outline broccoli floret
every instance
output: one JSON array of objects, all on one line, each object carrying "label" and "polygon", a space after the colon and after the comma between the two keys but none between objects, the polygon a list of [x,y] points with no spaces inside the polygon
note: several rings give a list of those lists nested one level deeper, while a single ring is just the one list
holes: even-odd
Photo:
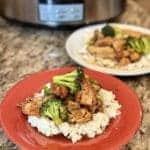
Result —
[{"label": "broccoli floret", "polygon": [[115,36],[115,31],[113,27],[109,25],[107,25],[103,27],[102,30],[103,35],[106,37],[108,36],[113,37]]},{"label": "broccoli floret", "polygon": [[150,53],[150,39],[146,37],[136,38],[132,37],[128,37],[126,40],[126,43],[128,47],[133,48],[136,52],[141,53],[146,53],[144,54]]},{"label": "broccoli floret", "polygon": [[53,83],[67,87],[70,89],[70,93],[73,94],[74,94],[79,90],[81,89],[81,84],[80,86],[82,79],[83,81],[84,75],[84,74],[83,70],[79,67],[77,69],[69,73],[62,75],[54,76],[53,79]]},{"label": "broccoli floret", "polygon": [[143,52],[146,54],[150,53],[150,38],[147,37],[143,37],[142,36],[141,41],[143,43],[144,49],[143,47]]},{"label": "broccoli floret", "polygon": [[65,107],[62,103],[61,100],[57,99],[50,99],[44,103],[43,104],[41,108],[40,109],[40,115],[43,116],[51,118],[55,123],[57,125],[59,125],[63,122],[67,120],[67,111]]},{"label": "broccoli floret", "polygon": [[126,43],[128,47],[133,48],[136,52],[141,53],[142,53],[142,49],[140,45],[140,40],[136,38],[132,37],[129,36],[126,40]]}]

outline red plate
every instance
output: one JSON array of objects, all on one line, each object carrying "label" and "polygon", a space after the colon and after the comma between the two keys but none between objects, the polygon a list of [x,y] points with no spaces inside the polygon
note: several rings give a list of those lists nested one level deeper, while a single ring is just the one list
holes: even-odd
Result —
[{"label": "red plate", "polygon": [[70,71],[74,68],[61,68],[63,69],[50,70],[42,72],[37,73],[30,76],[21,81],[17,84],[11,89],[9,91],[3,101],[0,107],[0,118],[1,124],[9,138],[20,147],[25,150],[85,150],[114,150],[119,149],[129,141],[134,135],[140,125],[142,113],[140,104],[138,99],[134,92],[126,85],[124,83],[117,79],[108,75],[94,71],[89,70],[85,69],[85,72],[94,79],[96,79],[102,86],[104,88],[108,90],[112,90],[115,94],[117,99],[122,106],[121,111],[121,115],[116,118],[117,119],[112,120],[110,124],[103,134],[96,137],[92,139],[85,139],[81,141],[76,144],[73,144],[62,136],[57,136],[49,138],[42,135],[35,129],[31,127],[27,122],[26,118],[21,112],[20,108],[17,108],[16,105],[21,102],[26,98],[33,95],[34,93],[39,91],[43,86],[45,84],[50,81],[54,75],[62,74]]}]

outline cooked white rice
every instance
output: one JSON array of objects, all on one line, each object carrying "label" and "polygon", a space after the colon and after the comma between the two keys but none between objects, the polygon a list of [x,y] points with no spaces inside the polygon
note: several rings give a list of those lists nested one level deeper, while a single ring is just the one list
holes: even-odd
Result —
[{"label": "cooked white rice", "polygon": [[[62,134],[69,139],[71,139],[72,143],[76,143],[78,141],[82,139],[82,137],[86,135],[86,136],[90,138],[94,138],[97,135],[101,134],[106,128],[109,124],[109,123],[112,118],[116,118],[116,116],[120,114],[120,110],[121,106],[115,98],[115,95],[110,91],[103,89],[102,88],[99,92],[99,94],[103,102],[104,113],[100,112],[93,114],[93,118],[91,121],[81,124],[70,124],[67,122],[62,123],[61,125],[57,127],[53,121],[45,117],[28,116],[28,122],[32,125],[30,126],[35,127],[39,130],[38,131],[47,136],[51,136],[55,135]],[[43,95],[42,91],[39,95],[37,94],[34,96],[39,96]]]}]

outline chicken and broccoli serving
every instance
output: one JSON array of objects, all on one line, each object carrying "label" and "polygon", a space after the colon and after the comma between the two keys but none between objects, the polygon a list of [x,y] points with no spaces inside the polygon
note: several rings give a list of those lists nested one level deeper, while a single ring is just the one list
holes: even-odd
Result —
[{"label": "chicken and broccoli serving", "polygon": [[51,83],[46,84],[43,88],[40,93],[36,93],[33,97],[27,98],[24,102],[19,105],[21,107],[22,113],[28,116],[28,121],[32,127],[36,127],[38,130],[40,132],[47,136],[52,136],[62,134],[66,137],[72,140],[73,143],[75,143],[84,137],[92,138],[99,134],[103,132],[109,123],[111,119],[116,117],[120,113],[120,109],[121,105],[115,100],[115,95],[110,91],[103,89],[99,83],[88,76],[84,72],[81,68],[77,68],[72,71],[68,73],[62,75],[58,75],[54,76]]},{"label": "chicken and broccoli serving", "polygon": [[[145,56],[150,56],[150,35],[142,33],[127,29],[122,29],[116,26],[109,25],[105,25],[101,30],[97,29],[94,32],[91,38],[88,38],[86,49],[87,51],[91,56],[90,59],[88,56],[87,61],[93,64],[96,64],[100,66],[106,66],[104,67],[112,68],[117,67],[122,68],[131,64],[135,64],[140,61],[140,60],[144,59],[142,62],[141,63],[146,61]],[[83,56],[83,57],[87,58],[84,56]]]}]

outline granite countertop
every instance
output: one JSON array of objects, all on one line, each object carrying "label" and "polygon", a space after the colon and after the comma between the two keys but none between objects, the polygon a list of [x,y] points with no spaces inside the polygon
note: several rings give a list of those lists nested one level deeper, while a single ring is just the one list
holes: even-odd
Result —
[{"label": "granite countertop", "polygon": [[[72,31],[59,31],[41,28],[34,28],[27,25],[16,23],[11,22],[0,18],[0,101],[2,99],[8,89],[25,76],[32,73],[50,68],[54,68],[64,66],[74,65],[75,64],[67,55],[65,51],[65,41],[66,39]],[[141,104],[143,108],[143,116],[142,123],[140,129],[136,134],[132,140],[122,149],[127,150],[150,150],[150,88],[150,75],[146,75],[144,76],[133,77],[127,78],[120,78],[124,81],[132,88],[134,89],[138,96],[140,100]],[[114,21],[125,23],[139,25],[145,27],[150,28],[150,21],[149,12],[146,10],[134,0],[128,0],[126,9],[124,13]],[[0,150],[18,150],[19,148],[10,141],[0,127]]]}]

